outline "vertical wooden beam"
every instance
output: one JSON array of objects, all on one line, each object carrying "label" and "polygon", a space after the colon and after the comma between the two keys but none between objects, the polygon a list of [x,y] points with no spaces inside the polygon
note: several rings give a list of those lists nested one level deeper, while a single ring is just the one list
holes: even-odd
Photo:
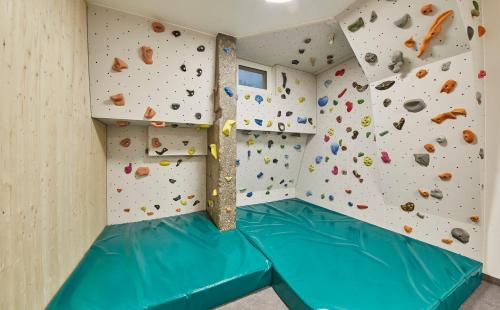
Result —
[{"label": "vertical wooden beam", "polygon": [[[213,154],[209,155],[207,161],[207,211],[215,225],[222,231],[235,229],[236,193],[236,131],[234,122],[236,118],[237,61],[236,54],[236,38],[222,34],[218,34],[216,40],[215,88],[214,104],[215,118],[213,126],[208,129],[208,143]],[[226,130],[223,129],[226,124]]]}]

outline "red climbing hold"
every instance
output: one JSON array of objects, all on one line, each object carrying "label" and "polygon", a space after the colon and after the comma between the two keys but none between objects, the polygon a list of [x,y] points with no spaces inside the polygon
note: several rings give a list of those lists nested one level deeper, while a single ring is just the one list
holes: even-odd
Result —
[{"label": "red climbing hold", "polygon": [[339,70],[335,72],[335,76],[343,76],[345,72],[345,69],[340,69],[342,70]]},{"label": "red climbing hold", "polygon": [[351,112],[353,107],[353,103],[349,101],[347,101],[346,104],[347,112]]},{"label": "red climbing hold", "polygon": [[351,194],[352,192],[352,190],[351,189],[347,189],[344,191],[348,194]]},{"label": "red climbing hold", "polygon": [[328,142],[330,140],[330,136],[328,135],[324,135],[324,142]]},{"label": "red climbing hold", "polygon": [[480,70],[478,74],[478,79],[481,79],[485,77],[486,75],[486,71],[484,70]]},{"label": "red climbing hold", "polygon": [[345,89],[341,91],[338,95],[338,98],[340,98],[346,93],[347,89],[346,87]]},{"label": "red climbing hold", "polygon": [[368,207],[369,206],[365,205],[358,204],[357,207],[359,209],[367,209]]},{"label": "red climbing hold", "polygon": [[335,165],[332,169],[332,173],[333,175],[337,175],[338,173],[338,167],[336,166]]},{"label": "red climbing hold", "polygon": [[128,165],[124,167],[124,171],[126,174],[130,174],[132,171],[132,165],[130,162]]}]

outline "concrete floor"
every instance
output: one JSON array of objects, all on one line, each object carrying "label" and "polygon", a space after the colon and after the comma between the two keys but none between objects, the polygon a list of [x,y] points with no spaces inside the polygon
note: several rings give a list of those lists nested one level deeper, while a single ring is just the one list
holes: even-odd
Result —
[{"label": "concrete floor", "polygon": [[[284,310],[288,309],[271,287],[270,286],[254,293],[218,308],[220,310],[248,310],[252,309],[267,310]],[[500,287],[483,281],[480,286],[462,306],[461,310],[500,310]]]}]

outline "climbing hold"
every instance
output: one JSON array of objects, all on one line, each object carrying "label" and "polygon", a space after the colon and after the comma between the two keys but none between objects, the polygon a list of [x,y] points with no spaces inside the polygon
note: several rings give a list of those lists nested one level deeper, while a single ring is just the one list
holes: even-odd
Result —
[{"label": "climbing hold", "polygon": [[318,154],[315,158],[315,160],[316,164],[320,164],[323,159],[323,156],[319,155]]},{"label": "climbing hold", "polygon": [[328,79],[330,80],[325,80],[324,83],[325,88],[327,88],[331,86],[333,82],[331,81],[333,80]]},{"label": "climbing hold", "polygon": [[480,70],[478,74],[478,79],[481,79],[485,77],[486,75],[486,71],[484,70]]},{"label": "climbing hold", "polygon": [[384,136],[388,134],[390,132],[386,130],[378,134],[381,136]]},{"label": "climbing hold", "polygon": [[361,124],[363,127],[367,127],[371,124],[372,118],[369,116],[364,116],[361,120]]},{"label": "climbing hold", "polygon": [[125,105],[125,101],[124,96],[122,93],[117,94],[112,96],[110,96],[110,100],[112,101],[114,105],[118,106],[122,106]]},{"label": "climbing hold", "polygon": [[131,139],[129,138],[124,138],[126,139],[122,139],[119,144],[123,147],[127,148],[128,147],[129,147],[131,143]]},{"label": "climbing hold", "polygon": [[351,112],[353,107],[353,103],[349,101],[347,101],[345,105],[346,105],[346,108],[347,112]]},{"label": "climbing hold", "polygon": [[359,30],[360,28],[364,26],[364,22],[362,18],[360,16],[359,18],[347,27],[350,32],[355,32]]},{"label": "climbing hold", "polygon": [[420,79],[426,76],[428,72],[426,69],[422,69],[416,72],[416,76]]},{"label": "climbing hold", "polygon": [[478,36],[480,37],[484,36],[484,35],[486,32],[486,28],[484,26],[480,25],[478,27]]},{"label": "climbing hold", "polygon": [[473,143],[476,137],[476,136],[473,131],[469,129],[465,129],[464,131],[463,129],[463,137],[466,142],[470,144],[471,143]]},{"label": "climbing hold", "polygon": [[306,44],[308,44],[313,40],[311,38],[306,38],[306,40],[305,38],[303,42]]},{"label": "climbing hold", "polygon": [[217,160],[218,158],[218,154],[217,145],[215,144],[211,144],[209,145],[211,154],[213,158]]},{"label": "climbing hold", "polygon": [[156,115],[156,111],[152,108],[151,107],[147,107],[147,108],[144,114],[144,118],[150,119],[154,117]]},{"label": "climbing hold", "polygon": [[299,61],[295,59],[290,62],[294,65],[298,65],[299,63]]},{"label": "climbing hold", "polygon": [[255,101],[260,104],[262,103],[263,99],[264,98],[260,95],[256,95],[255,97]]},{"label": "climbing hold", "polygon": [[181,71],[186,72],[187,70],[185,63],[184,65],[183,63],[180,67]]},{"label": "climbing hold", "polygon": [[391,160],[388,153],[386,151],[382,151],[381,154],[381,160],[385,163],[390,163],[391,161]]},{"label": "climbing hold", "polygon": [[334,129],[333,128],[329,128],[327,132],[329,136],[332,136],[334,133]]},{"label": "climbing hold", "polygon": [[420,10],[423,15],[428,15],[432,13],[433,11],[433,6],[432,4],[428,4],[423,6],[422,6]]},{"label": "climbing hold", "polygon": [[166,127],[166,123],[165,122],[157,121],[151,121],[149,124],[150,126],[158,128],[164,128]]},{"label": "climbing hold", "polygon": [[447,71],[449,70],[451,65],[451,61],[448,61],[444,63],[441,66],[441,70],[443,71]]},{"label": "climbing hold", "polygon": [[338,151],[340,147],[340,145],[336,143],[332,143],[330,149],[331,147],[331,152],[335,155],[337,155]]},{"label": "climbing hold", "polygon": [[364,58],[366,62],[372,64],[376,62],[377,62],[377,55],[373,53],[367,52],[369,53],[366,53]]},{"label": "climbing hold", "polygon": [[373,163],[373,161],[371,157],[367,156],[365,156],[363,160],[364,165],[368,167],[372,165]]},{"label": "climbing hold", "polygon": [[395,83],[395,81],[388,80],[381,83],[374,87],[378,90],[386,90],[393,86]]},{"label": "climbing hold", "polygon": [[424,147],[427,151],[431,153],[435,152],[435,149],[433,145],[431,144],[425,144]]},{"label": "climbing hold", "polygon": [[357,102],[359,104],[363,104],[365,102],[364,99],[358,99]]},{"label": "climbing hold", "polygon": [[151,48],[146,46],[142,46],[141,49],[142,60],[143,60],[145,64],[153,64],[153,51]]},{"label": "climbing hold", "polygon": [[298,98],[298,102],[300,103],[304,103],[306,99],[306,98],[302,96]]},{"label": "climbing hold", "polygon": [[263,172],[259,172],[257,175],[258,180],[259,179],[264,175]]},{"label": "climbing hold", "polygon": [[285,124],[281,122],[279,122],[278,125],[278,130],[281,132],[285,131]]},{"label": "climbing hold", "polygon": [[227,87],[224,87],[224,90],[226,94],[230,97],[233,97],[234,94],[232,90],[229,86],[225,86]]},{"label": "climbing hold", "polygon": [[345,72],[345,69],[339,69],[341,70],[337,70],[335,73],[335,76],[343,76]]},{"label": "climbing hold", "polygon": [[479,153],[479,157],[482,159],[484,159],[484,149],[482,148],[480,148]]},{"label": "climbing hold", "polygon": [[453,243],[453,240],[446,238],[441,239],[442,242],[446,244],[450,244]]},{"label": "climbing hold", "polygon": [[136,176],[145,176],[149,175],[150,171],[151,170],[147,167],[138,167],[135,172]]},{"label": "climbing hold", "polygon": [[480,217],[476,215],[477,216],[471,216],[470,219],[472,222],[477,223],[480,221]]},{"label": "climbing hold", "polygon": [[114,64],[113,62],[112,68],[114,71],[121,72],[123,68],[124,69],[128,69],[128,66],[122,59],[118,58],[115,57],[114,60]]},{"label": "climbing hold", "polygon": [[419,194],[424,198],[428,198],[429,196],[429,192],[423,189],[418,189]]},{"label": "climbing hold", "polygon": [[231,130],[236,123],[236,121],[234,120],[226,120],[224,124],[222,132],[227,138],[230,135],[231,131]]},{"label": "climbing hold", "polygon": [[426,216],[420,213],[418,211],[416,215],[418,216],[416,217],[419,217],[420,219],[424,219],[425,217]]},{"label": "climbing hold", "polygon": [[438,16],[425,35],[420,46],[420,48],[417,54],[417,57],[421,57],[427,49],[429,45],[431,40],[437,36],[440,32],[441,31],[441,27],[445,20],[452,15],[453,15],[453,10],[448,10]]},{"label": "climbing hold", "polygon": [[310,64],[312,65],[310,66],[315,66],[316,60],[316,58],[314,57],[310,57],[309,60]]},{"label": "climbing hold", "polygon": [[370,16],[370,20],[368,20],[372,23],[375,22],[378,17],[378,16],[375,11],[372,11]]},{"label": "climbing hold", "polygon": [[124,171],[126,174],[130,174],[132,170],[132,165],[130,162],[128,165],[124,167]]},{"label": "climbing hold", "polygon": [[247,139],[246,143],[247,145],[251,145],[255,144],[255,140],[251,138]]},{"label": "climbing hold", "polygon": [[400,118],[399,122],[394,122],[393,125],[396,129],[401,130],[402,130],[403,126],[405,122],[405,118]]},{"label": "climbing hold", "polygon": [[417,163],[423,166],[428,166],[430,162],[430,158],[429,154],[414,154],[414,158]]},{"label": "climbing hold", "polygon": [[450,93],[455,89],[457,82],[454,80],[447,80],[443,85],[440,92],[444,92],[449,94]]},{"label": "climbing hold", "polygon": [[333,175],[337,175],[338,173],[338,168],[339,167],[335,166],[331,169],[333,170],[331,171]]},{"label": "climbing hold", "polygon": [[301,145],[299,144],[295,144],[294,147],[295,150],[300,150],[301,149]]},{"label": "climbing hold", "polygon": [[328,104],[328,98],[329,97],[325,96],[318,99],[318,105],[321,107],[323,107]]},{"label": "climbing hold", "polygon": [[394,20],[394,25],[395,25],[400,28],[405,28],[407,25],[410,19],[410,15],[409,14],[405,14],[400,18],[395,21]]},{"label": "climbing hold", "polygon": [[443,194],[441,190],[437,189],[433,189],[432,191],[431,189],[430,196],[435,198],[437,199],[441,199],[443,198]]},{"label": "climbing hold", "polygon": [[192,90],[186,89],[186,90],[188,97],[190,97],[194,96],[195,92],[196,91]]},{"label": "climbing hold", "polygon": [[414,48],[416,43],[414,39],[412,38],[414,37],[411,37],[405,41],[404,44],[406,47],[410,48]]},{"label": "climbing hold", "polygon": [[205,50],[205,46],[204,45],[200,45],[197,47],[197,51],[200,52],[204,52]]},{"label": "climbing hold", "polygon": [[248,192],[246,195],[246,197],[250,198],[251,196],[252,198],[253,192]]},{"label": "climbing hold", "polygon": [[152,137],[151,144],[154,148],[158,148],[161,147],[162,144],[161,143],[159,139],[160,138],[154,137],[153,139]]},{"label": "climbing hold", "polygon": [[465,244],[469,242],[470,237],[469,233],[465,230],[461,228],[453,228],[451,231],[451,233],[452,237],[460,241],[461,243]]},{"label": "climbing hold", "polygon": [[175,31],[172,31],[172,35],[175,37],[179,37],[181,34],[181,32],[177,30],[173,30]]},{"label": "climbing hold", "polygon": [[444,172],[446,173],[442,173],[438,175],[441,180],[446,181],[450,180],[452,178],[452,174],[448,172]]},{"label": "climbing hold", "polygon": [[403,227],[405,232],[407,233],[411,233],[413,229],[412,227],[408,225],[404,225],[404,227]]},{"label": "climbing hold", "polygon": [[366,209],[369,207],[366,205],[358,204],[357,207],[359,209]]},{"label": "climbing hold", "polygon": [[162,155],[169,150],[166,148],[164,148],[160,151],[155,151],[156,154],[161,156]]},{"label": "climbing hold", "polygon": [[434,122],[439,124],[443,122],[444,120],[449,119],[456,119],[456,115],[454,113],[450,112],[445,112],[440,114],[439,114],[432,118],[430,119]]},{"label": "climbing hold", "polygon": [[262,126],[263,122],[263,120],[261,119],[254,119],[255,123],[259,126]]},{"label": "climbing hold", "polygon": [[470,26],[468,26],[467,29],[467,35],[469,40],[473,40],[472,39],[474,35],[474,28],[473,28]]},{"label": "climbing hold", "polygon": [[384,98],[383,105],[384,107],[388,107],[391,103],[392,102],[390,98],[386,98],[385,100]]},{"label": "climbing hold", "polygon": [[125,127],[131,124],[130,123],[129,121],[125,121],[119,120],[120,121],[116,121],[115,124],[119,127]]},{"label": "climbing hold", "polygon": [[399,50],[397,50],[393,52],[391,56],[391,62],[388,66],[389,69],[394,73],[399,73],[401,70],[404,64],[404,62],[403,53]]},{"label": "climbing hold", "polygon": [[344,89],[338,94],[338,98],[340,98],[346,93],[347,89],[346,87],[345,89]]},{"label": "climbing hold", "polygon": [[315,165],[314,164],[310,164],[308,167],[309,172],[314,172],[315,170]]},{"label": "climbing hold", "polygon": [[192,156],[194,155],[196,151],[194,146],[190,146],[192,147],[189,147],[187,151],[188,155],[188,156]]},{"label": "climbing hold", "polygon": [[299,116],[298,118],[297,116],[297,122],[300,124],[306,124],[307,120],[307,119],[308,118]]},{"label": "climbing hold", "polygon": [[419,112],[426,108],[426,106],[425,102],[421,99],[411,99],[413,100],[409,100],[404,103],[403,106],[406,110],[410,112],[415,113]]},{"label": "climbing hold", "polygon": [[271,160],[271,157],[267,156],[264,157],[264,162],[265,164],[269,164]]},{"label": "climbing hold", "polygon": [[406,204],[400,206],[402,210],[408,212],[412,212],[415,208],[415,204],[412,202],[409,202],[405,203]]}]

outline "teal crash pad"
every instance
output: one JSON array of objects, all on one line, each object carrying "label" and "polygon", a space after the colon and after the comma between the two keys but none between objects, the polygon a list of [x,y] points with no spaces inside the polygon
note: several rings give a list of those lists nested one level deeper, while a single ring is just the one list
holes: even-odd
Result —
[{"label": "teal crash pad", "polygon": [[273,288],[291,309],[368,309],[372,310],[381,309],[457,309],[480,283],[482,264],[471,259],[352,218],[296,199],[247,206],[238,208],[237,217],[237,228],[258,248],[270,259],[273,265]]},{"label": "teal crash pad", "polygon": [[108,226],[102,232],[70,276],[49,304],[47,309],[195,309],[207,309],[230,301],[270,284],[271,280],[270,262],[256,249],[247,240],[238,230],[220,232],[211,222],[205,212],[198,212],[168,218]]}]

